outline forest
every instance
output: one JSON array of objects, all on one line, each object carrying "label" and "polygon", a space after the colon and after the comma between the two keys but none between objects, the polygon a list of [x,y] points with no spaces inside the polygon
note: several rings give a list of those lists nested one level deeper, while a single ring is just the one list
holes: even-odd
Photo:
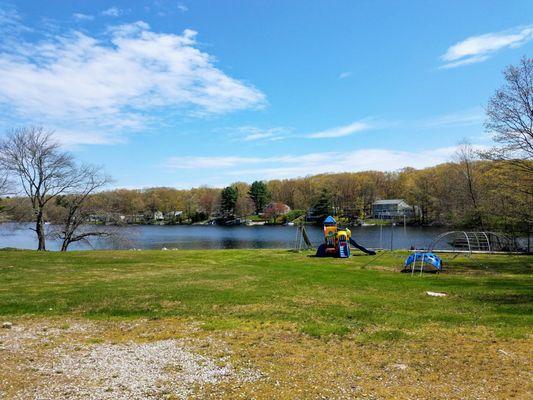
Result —
[{"label": "forest", "polygon": [[[394,172],[367,171],[326,174],[281,180],[272,180],[264,182],[266,190],[264,202],[271,201],[287,204],[293,210],[309,210],[320,205],[328,212],[355,221],[370,218],[372,205],[375,200],[400,198],[419,208],[420,212],[414,223],[426,225],[437,224],[459,227],[527,232],[533,218],[533,182],[531,174],[524,170],[510,167],[508,163],[477,159],[472,149],[464,144],[453,161],[423,169],[407,168]],[[150,215],[158,211],[167,214],[177,211],[183,211],[176,223],[199,222],[229,212],[232,217],[245,217],[256,214],[258,210],[250,193],[250,185],[244,182],[237,182],[229,186],[235,194],[234,204],[223,205],[223,189],[204,187],[182,190],[164,187],[133,190],[119,189],[92,194],[88,203],[93,215],[100,213],[128,216]],[[30,203],[21,198],[6,198],[2,203],[10,212],[12,220],[32,220],[32,211]],[[57,205],[53,203],[47,210],[47,218],[54,221]]]}]

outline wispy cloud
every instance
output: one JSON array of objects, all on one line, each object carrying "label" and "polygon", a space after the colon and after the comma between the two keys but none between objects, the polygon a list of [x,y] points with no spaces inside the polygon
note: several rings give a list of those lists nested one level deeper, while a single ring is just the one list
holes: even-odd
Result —
[{"label": "wispy cloud", "polygon": [[124,14],[124,11],[114,6],[102,11],[102,13],[101,14],[105,16],[114,17],[118,17]]},{"label": "wispy cloud", "polygon": [[449,161],[456,150],[455,146],[419,151],[399,151],[384,149],[364,149],[342,152],[309,153],[302,155],[291,155],[271,157],[240,157],[236,156],[206,157],[173,157],[166,160],[165,167],[170,170],[193,169],[216,169],[218,174],[229,176],[233,179],[246,179],[250,177],[254,179],[279,179],[323,173],[342,172],[351,172],[369,170],[392,171],[407,167],[422,168]]},{"label": "wispy cloud", "polygon": [[5,112],[22,121],[39,121],[53,128],[81,132],[93,131],[106,132],[97,139],[111,138],[114,132],[125,132],[147,128],[160,114],[170,118],[182,113],[197,115],[220,114],[242,109],[262,107],[265,103],[265,95],[251,85],[229,76],[215,66],[214,58],[198,48],[195,38],[197,33],[187,29],[181,34],[165,34],[152,31],[148,24],[141,21],[131,24],[111,26],[104,38],[93,37],[79,31],[66,31],[55,36],[43,35],[40,42],[25,42],[22,37],[8,46],[0,47],[0,107]]},{"label": "wispy cloud", "polygon": [[54,131],[54,137],[63,146],[71,149],[86,145],[107,145],[111,144],[122,143],[126,140],[125,136],[107,131],[102,131],[87,129],[86,130],[80,129],[70,129],[60,128],[55,130]]},{"label": "wispy cloud", "polygon": [[177,5],[177,7],[180,11],[184,12],[188,11],[188,6],[183,3],[179,2]]},{"label": "wispy cloud", "polygon": [[454,113],[446,114],[424,119],[419,122],[419,127],[424,128],[439,128],[459,126],[468,126],[479,125],[483,122],[484,116],[483,110],[480,107],[468,110]]},{"label": "wispy cloud", "polygon": [[482,35],[469,37],[451,46],[441,58],[445,63],[439,68],[452,68],[484,61],[497,51],[507,48],[517,48],[532,40],[533,40],[533,26],[526,26],[500,32],[487,33]]},{"label": "wispy cloud", "polygon": [[275,141],[284,139],[290,131],[290,129],[282,127],[264,128],[260,128],[253,126],[243,126],[236,128],[230,130],[232,131],[236,131],[239,140],[243,140],[247,142],[256,141]]},{"label": "wispy cloud", "polygon": [[92,15],[85,14],[81,13],[75,13],[74,12],[73,17],[76,21],[89,21],[94,20],[94,16]]},{"label": "wispy cloud", "polygon": [[351,76],[351,72],[348,71],[340,73],[338,77],[339,79],[343,79],[347,78]]},{"label": "wispy cloud", "polygon": [[25,26],[22,22],[22,18],[18,11],[13,7],[4,4],[0,4],[0,34],[6,35],[7,34],[16,34],[18,33],[32,31],[31,27]]},{"label": "wispy cloud", "polygon": [[20,22],[21,18],[17,10],[12,7],[8,7],[4,5],[0,8],[0,25],[4,25],[11,24],[9,25],[17,24]]},{"label": "wispy cloud", "polygon": [[366,130],[371,129],[371,125],[366,122],[362,121],[357,121],[348,125],[340,126],[313,133],[306,135],[307,138],[334,138],[346,136],[362,131]]}]

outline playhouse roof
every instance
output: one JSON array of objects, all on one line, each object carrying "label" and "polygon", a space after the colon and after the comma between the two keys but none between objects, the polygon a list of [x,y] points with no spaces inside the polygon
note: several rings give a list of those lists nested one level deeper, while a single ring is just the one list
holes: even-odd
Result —
[{"label": "playhouse roof", "polygon": [[324,223],[330,223],[335,224],[336,222],[336,221],[332,216],[328,216],[324,221]]}]

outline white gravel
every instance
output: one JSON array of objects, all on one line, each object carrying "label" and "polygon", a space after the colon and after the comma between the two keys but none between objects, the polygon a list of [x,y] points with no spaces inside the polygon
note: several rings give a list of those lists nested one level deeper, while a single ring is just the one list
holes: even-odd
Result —
[{"label": "white gravel", "polygon": [[224,380],[253,381],[262,377],[258,372],[250,370],[235,370],[225,357],[216,360],[194,353],[178,340],[165,340],[148,343],[100,344],[80,346],[68,344],[55,348],[51,357],[41,364],[34,365],[38,374],[42,376],[42,384],[37,387],[19,392],[18,399],[118,399],[186,398],[193,393],[195,387],[207,384],[215,384]]}]

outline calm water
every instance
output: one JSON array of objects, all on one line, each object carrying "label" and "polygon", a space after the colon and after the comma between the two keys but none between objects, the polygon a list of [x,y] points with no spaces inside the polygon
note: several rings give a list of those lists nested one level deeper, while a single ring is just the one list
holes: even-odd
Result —
[{"label": "calm water", "polygon": [[[296,228],[292,226],[255,226],[251,227],[243,226],[226,227],[220,226],[127,226],[113,229],[115,234],[113,239],[93,239],[91,244],[85,243],[72,244],[71,249],[128,249],[132,248],[149,249],[173,248],[184,249],[286,248],[293,248],[296,236]],[[427,247],[437,235],[447,230],[446,228],[410,227],[397,226],[392,229],[392,248],[408,248],[412,246],[419,248]],[[27,224],[4,223],[0,225],[0,248],[5,247],[27,248],[32,249],[36,248],[35,233],[29,229],[33,225]],[[391,227],[368,226],[368,227],[352,227],[352,237],[361,245],[373,248],[391,248]],[[312,242],[317,245],[323,240],[321,227],[308,226],[307,229]],[[47,244],[48,250],[55,250],[59,249],[60,242],[48,239]],[[445,248],[445,242],[438,247]],[[47,225],[48,230],[53,228]]]}]

